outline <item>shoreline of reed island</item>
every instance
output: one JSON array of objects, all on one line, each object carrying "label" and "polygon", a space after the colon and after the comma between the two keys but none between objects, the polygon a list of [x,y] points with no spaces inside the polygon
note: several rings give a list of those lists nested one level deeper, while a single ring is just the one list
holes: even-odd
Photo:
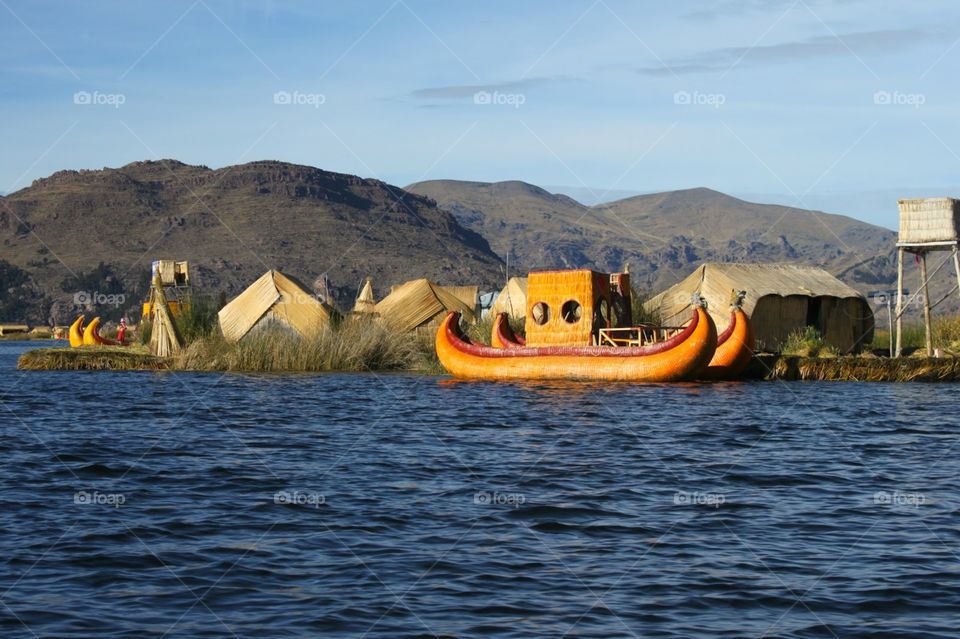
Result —
[{"label": "shoreline of reed island", "polygon": [[[17,361],[18,370],[170,371],[189,372],[288,373],[353,372],[411,372],[432,375],[446,374],[436,357],[433,332],[399,333],[374,318],[358,317],[331,323],[309,339],[279,328],[268,328],[252,333],[238,342],[227,341],[220,332],[210,312],[201,317],[187,318],[178,328],[186,344],[180,352],[168,359],[152,355],[145,345],[149,338],[149,326],[139,337],[141,343],[125,347],[40,348],[25,352]],[[873,344],[874,350],[858,355],[841,355],[823,344],[814,330],[799,331],[788,341],[781,354],[757,354],[743,378],[751,380],[888,381],[960,382],[960,359],[956,355],[960,341],[960,319],[937,323],[934,343],[947,356],[935,358],[922,357],[923,329],[908,328],[904,334],[907,357],[893,358],[878,355],[886,344],[887,336],[879,332]],[[488,343],[492,317],[467,327],[467,334],[475,341]],[[522,322],[512,322],[515,331],[523,334]]]},{"label": "shoreline of reed island", "polygon": [[[220,345],[205,345],[184,356],[161,358],[139,349],[122,349],[117,347],[53,348],[34,349],[23,354],[18,361],[17,369],[28,371],[140,371],[269,373],[380,372],[410,372],[428,375],[445,375],[445,371],[424,353],[414,354],[415,359],[382,359],[380,368],[371,367],[359,359],[342,360],[344,365],[333,367],[336,355],[324,355],[321,359],[310,362],[308,354],[291,357],[261,346],[249,344],[235,350],[221,351],[218,357],[198,365],[197,355],[219,349]],[[746,381],[837,381],[860,382],[960,382],[960,358],[954,356],[937,358],[917,357],[892,358],[871,356],[813,357],[763,354],[755,357],[742,379]]]},{"label": "shoreline of reed island", "polygon": [[[432,339],[422,336],[400,340],[380,336],[353,343],[329,335],[312,340],[303,340],[289,336],[264,333],[238,343],[230,343],[217,336],[194,341],[175,357],[163,358],[155,356],[141,346],[125,347],[42,348],[28,351],[19,357],[17,369],[29,371],[137,371],[274,373],[372,372],[410,372],[428,375],[446,375],[435,356]],[[760,354],[754,358],[742,379],[756,381],[940,382],[960,382],[960,357],[952,356],[933,358],[916,356],[895,358],[868,355],[834,356],[815,356]]]}]

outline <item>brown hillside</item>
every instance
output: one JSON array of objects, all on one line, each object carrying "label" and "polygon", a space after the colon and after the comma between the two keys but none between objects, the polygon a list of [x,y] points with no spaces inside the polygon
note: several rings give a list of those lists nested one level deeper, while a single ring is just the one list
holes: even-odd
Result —
[{"label": "brown hillside", "polygon": [[[372,275],[378,297],[387,293],[390,285],[422,276],[447,284],[494,284],[500,280],[501,262],[481,236],[463,226],[429,200],[382,182],[283,162],[264,161],[212,170],[167,159],[93,171],[62,171],[0,199],[0,241],[3,247],[2,259],[27,272],[32,288],[44,296],[57,321],[63,321],[75,311],[71,306],[73,293],[98,287],[101,292],[125,292],[128,307],[135,306],[146,284],[151,259],[188,259],[193,264],[195,285],[210,295],[234,295],[269,268],[277,268],[308,282],[327,272],[339,302],[347,307],[365,275]],[[39,322],[36,310],[23,311]]]},{"label": "brown hillside", "polygon": [[653,292],[676,283],[702,261],[786,262],[821,266],[861,290],[889,287],[895,284],[894,232],[843,216],[781,206],[750,203],[712,190],[701,188],[639,196],[591,207],[522,182],[481,183],[442,180],[414,183],[406,189],[434,199],[467,226],[484,235],[499,255],[509,259],[511,270],[520,273],[530,268],[585,266],[614,271],[629,262],[636,284]]}]

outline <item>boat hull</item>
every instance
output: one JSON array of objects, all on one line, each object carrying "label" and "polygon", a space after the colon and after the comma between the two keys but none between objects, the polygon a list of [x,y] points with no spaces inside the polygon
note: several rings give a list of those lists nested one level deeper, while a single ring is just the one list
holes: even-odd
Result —
[{"label": "boat hull", "polygon": [[439,328],[436,339],[436,350],[441,363],[448,372],[458,378],[488,380],[560,379],[638,382],[672,382],[690,379],[709,362],[716,348],[717,334],[715,325],[704,309],[698,307],[691,322],[677,335],[663,342],[642,347],[566,346],[535,347],[521,346],[500,349],[471,343],[461,332],[458,313],[450,313]]},{"label": "boat hull", "polygon": [[745,371],[753,356],[755,348],[755,339],[750,319],[742,309],[737,308],[732,311],[730,324],[718,338],[718,344],[715,352],[709,363],[701,372],[699,376],[703,379],[723,380],[737,378]]}]

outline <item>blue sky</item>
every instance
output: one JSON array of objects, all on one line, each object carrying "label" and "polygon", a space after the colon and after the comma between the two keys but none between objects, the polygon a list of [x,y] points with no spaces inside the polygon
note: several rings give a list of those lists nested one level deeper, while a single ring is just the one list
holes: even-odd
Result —
[{"label": "blue sky", "polygon": [[844,213],[887,226],[895,226],[897,196],[955,195],[960,161],[960,88],[955,81],[960,55],[960,5],[946,0],[899,2],[848,0],[696,0],[668,3],[607,0],[450,2],[413,0],[337,2],[192,1],[155,3],[0,0],[0,132],[0,190],[9,192],[62,168],[99,168],[164,157],[215,167],[260,159],[278,159],[405,184],[423,179],[518,180],[575,191],[584,199],[608,199],[622,194],[704,186],[754,199]]}]

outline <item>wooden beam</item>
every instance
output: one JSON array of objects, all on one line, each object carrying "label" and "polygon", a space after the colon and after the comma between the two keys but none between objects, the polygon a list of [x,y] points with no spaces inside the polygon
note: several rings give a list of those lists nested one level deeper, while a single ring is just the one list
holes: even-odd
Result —
[{"label": "wooden beam", "polygon": [[958,245],[955,245],[953,251],[953,258],[958,284],[958,292],[960,292],[960,248],[958,248]]},{"label": "wooden beam", "polygon": [[896,300],[896,325],[895,329],[896,335],[896,341],[895,356],[899,358],[902,354],[902,336],[903,290],[903,268],[904,248],[898,247],[898,270]]},{"label": "wooden beam", "polygon": [[925,337],[927,356],[932,357],[933,351],[931,317],[930,296],[929,298],[927,267],[926,262],[926,252],[919,253],[920,260],[921,278],[922,282],[921,286],[924,308]]}]

